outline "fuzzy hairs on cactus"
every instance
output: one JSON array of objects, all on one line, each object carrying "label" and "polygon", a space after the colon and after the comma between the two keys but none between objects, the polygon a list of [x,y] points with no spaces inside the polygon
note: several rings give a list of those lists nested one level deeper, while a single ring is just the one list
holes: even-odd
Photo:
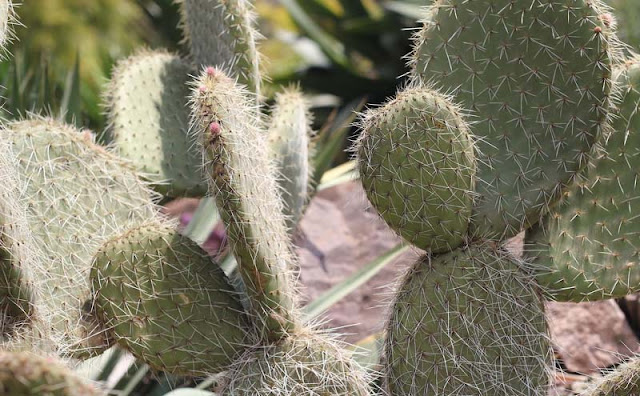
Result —
[{"label": "fuzzy hairs on cactus", "polygon": [[193,60],[197,68],[213,64],[228,71],[260,99],[261,86],[260,57],[256,44],[261,36],[254,27],[256,17],[253,10],[253,5],[250,0],[175,0],[180,6],[185,40],[190,49]]},{"label": "fuzzy hairs on cactus", "polygon": [[220,371],[231,364],[233,358],[242,352],[248,342],[248,322],[238,295],[233,289],[224,273],[196,243],[177,233],[173,223],[154,222],[131,229],[105,243],[96,254],[91,272],[91,278],[98,317],[104,328],[108,329],[109,337],[156,370],[177,374],[196,376]]},{"label": "fuzzy hairs on cactus", "polygon": [[467,124],[460,114],[460,109],[451,103],[445,96],[426,88],[415,86],[401,91],[396,98],[383,106],[365,113],[361,120],[362,134],[356,145],[361,180],[369,200],[385,221],[405,239],[420,248],[435,252],[447,252],[462,244],[466,237],[473,203],[476,167],[474,144]]},{"label": "fuzzy hairs on cactus", "polygon": [[592,386],[580,394],[580,396],[636,396],[640,394],[640,357],[635,357],[626,363],[618,367],[607,375],[593,384]]},{"label": "fuzzy hairs on cactus", "polygon": [[420,32],[416,34],[414,52],[409,56],[413,79],[452,95],[454,100],[470,112],[478,147],[477,198],[474,205],[471,229],[475,236],[494,239],[508,238],[536,223],[560,197],[562,191],[585,165],[592,146],[607,129],[612,65],[621,60],[618,42],[609,22],[611,18],[599,0],[550,0],[543,3],[526,0],[435,0]]},{"label": "fuzzy hairs on cactus", "polygon": [[105,395],[106,393],[72,373],[64,364],[53,359],[37,356],[27,352],[14,352],[0,351],[0,394],[18,396],[94,396]]},{"label": "fuzzy hairs on cactus", "polygon": [[635,56],[625,64],[617,68],[614,74],[619,93],[615,99],[613,132],[597,151],[578,181],[565,193],[563,199],[540,225],[527,232],[525,255],[537,266],[536,278],[554,300],[574,302],[622,297],[640,290],[640,199],[640,172],[640,56]]},{"label": "fuzzy hairs on cactus", "polygon": [[219,69],[207,67],[195,82],[192,96],[193,112],[192,132],[202,148],[205,172],[209,178],[210,193],[215,197],[227,230],[232,249],[239,263],[239,272],[243,279],[262,338],[269,341],[276,341],[290,334],[297,326],[296,306],[293,273],[288,269],[297,267],[286,229],[282,202],[278,193],[275,168],[269,157],[267,137],[256,106],[249,92]]},{"label": "fuzzy hairs on cactus", "polygon": [[0,138],[8,143],[15,160],[19,184],[20,202],[24,203],[29,230],[32,237],[35,257],[28,269],[21,270],[24,284],[37,292],[33,297],[29,311],[35,310],[30,319],[50,326],[54,343],[62,356],[86,357],[102,351],[110,344],[93,316],[89,273],[93,256],[103,242],[113,235],[156,216],[157,210],[153,203],[155,196],[127,163],[94,143],[91,135],[49,119],[35,119],[10,123],[0,130]]},{"label": "fuzzy hairs on cactus", "polygon": [[14,8],[12,0],[0,0],[0,51],[3,51],[6,44],[12,37],[11,24],[14,23],[15,17],[14,12]]},{"label": "fuzzy hairs on cactus", "polygon": [[305,206],[308,202],[309,198],[311,168],[309,158],[310,142],[313,132],[311,126],[313,120],[311,115],[308,101],[303,95],[299,88],[294,86],[286,89],[276,95],[276,101],[272,111],[268,127],[268,135],[271,159],[275,162],[278,173],[278,183],[284,204],[284,211],[286,223],[290,234],[294,232],[302,215]]}]

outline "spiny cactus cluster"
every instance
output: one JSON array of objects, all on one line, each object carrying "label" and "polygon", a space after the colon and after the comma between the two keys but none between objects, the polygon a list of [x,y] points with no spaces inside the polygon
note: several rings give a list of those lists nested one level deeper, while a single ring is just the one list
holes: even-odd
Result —
[{"label": "spiny cactus cluster", "polygon": [[[112,148],[98,147],[92,135],[48,119],[33,119],[5,124],[0,130],[0,257],[0,364],[0,390],[30,394],[70,395],[100,393],[48,363],[47,357],[86,359],[117,343],[156,370],[195,377],[225,371],[221,395],[369,395],[373,391],[369,376],[355,363],[346,348],[311,326],[301,313],[296,290],[297,260],[291,247],[291,235],[308,199],[310,117],[306,100],[296,87],[279,94],[269,117],[261,113],[259,58],[249,0],[180,0],[190,57],[184,59],[165,52],[142,52],[117,65],[107,97]],[[363,115],[356,148],[361,179],[368,197],[383,219],[406,240],[426,252],[403,278],[387,325],[382,386],[392,395],[546,395],[552,356],[543,306],[543,294],[566,302],[619,296],[639,289],[636,186],[640,159],[635,125],[639,98],[640,58],[626,58],[615,36],[615,22],[597,0],[436,0],[430,7],[410,58],[412,80],[392,101]],[[241,292],[201,248],[175,231],[177,225],[161,216],[152,188],[167,196],[209,194],[214,197],[223,218],[243,286]],[[636,394],[637,364],[632,362],[594,387],[589,394]],[[502,242],[529,228],[525,262],[503,249]]]}]

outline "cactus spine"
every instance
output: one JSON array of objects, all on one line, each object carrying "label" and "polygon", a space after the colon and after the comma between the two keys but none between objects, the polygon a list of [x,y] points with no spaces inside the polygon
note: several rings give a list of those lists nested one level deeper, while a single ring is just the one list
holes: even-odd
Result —
[{"label": "cactus spine", "polygon": [[11,0],[0,0],[0,51],[4,50],[5,44],[10,40],[11,36],[11,31],[10,26],[14,19],[14,15],[13,4]]},{"label": "cactus spine", "polygon": [[632,396],[640,394],[640,358],[637,357],[619,367],[597,382],[590,388],[581,394],[583,396]]}]

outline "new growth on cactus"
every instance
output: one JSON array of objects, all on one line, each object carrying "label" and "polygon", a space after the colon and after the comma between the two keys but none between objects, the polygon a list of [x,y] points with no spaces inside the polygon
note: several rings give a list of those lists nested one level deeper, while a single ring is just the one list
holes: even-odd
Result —
[{"label": "new growth on cactus", "polygon": [[4,47],[8,40],[10,40],[12,33],[10,29],[10,26],[14,19],[14,13],[12,0],[0,0],[0,51],[4,50]]}]

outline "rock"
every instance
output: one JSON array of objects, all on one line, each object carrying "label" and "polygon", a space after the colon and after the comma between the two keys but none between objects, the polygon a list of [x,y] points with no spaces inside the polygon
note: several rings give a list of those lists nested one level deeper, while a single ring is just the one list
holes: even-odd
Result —
[{"label": "rock", "polygon": [[[394,234],[370,207],[359,183],[349,182],[320,192],[312,201],[301,222],[297,244],[300,258],[302,291],[305,302],[312,301],[324,292],[399,243],[401,239]],[[345,341],[354,343],[367,336],[382,330],[387,317],[387,311],[393,295],[393,288],[404,271],[418,258],[418,250],[404,254],[388,265],[371,280],[335,305],[322,316],[327,319],[327,327],[338,328]]]},{"label": "rock", "polygon": [[627,322],[624,314],[614,300],[582,303],[563,303],[551,302],[547,303],[547,310],[551,335],[555,347],[568,371],[581,373],[590,373],[619,363],[640,350],[640,343]]}]

